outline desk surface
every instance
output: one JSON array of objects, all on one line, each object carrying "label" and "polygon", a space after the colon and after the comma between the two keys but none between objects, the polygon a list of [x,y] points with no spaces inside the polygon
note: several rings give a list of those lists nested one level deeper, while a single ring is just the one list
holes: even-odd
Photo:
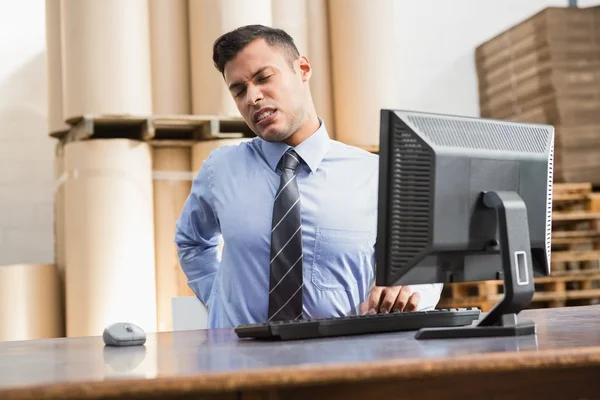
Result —
[{"label": "desk surface", "polygon": [[259,390],[277,390],[285,386],[298,388],[335,383],[339,385],[374,380],[381,382],[388,380],[414,383],[428,377],[450,377],[458,384],[460,374],[472,380],[490,373],[505,374],[528,371],[547,371],[542,379],[552,379],[549,371],[554,370],[564,379],[566,370],[579,370],[570,380],[587,377],[586,370],[600,377],[600,305],[524,311],[519,317],[533,319],[537,324],[537,335],[529,337],[416,341],[413,332],[409,332],[286,342],[257,342],[250,340],[239,340],[232,330],[187,331],[150,334],[144,347],[114,348],[104,346],[101,337],[76,338],[0,343],[0,398],[107,398],[125,393],[162,396],[166,393],[224,395]]}]

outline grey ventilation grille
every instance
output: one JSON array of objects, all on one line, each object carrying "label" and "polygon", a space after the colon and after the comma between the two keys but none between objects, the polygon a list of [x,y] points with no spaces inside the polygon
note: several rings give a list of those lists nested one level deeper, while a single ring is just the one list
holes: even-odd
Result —
[{"label": "grey ventilation grille", "polygon": [[438,146],[455,147],[462,147],[493,150],[522,152],[545,153],[547,149],[549,131],[541,127],[518,125],[511,125],[494,121],[488,121],[452,118],[443,118],[409,115],[408,120],[424,135],[434,144]]},{"label": "grey ventilation grille", "polygon": [[554,135],[552,135],[548,163],[547,186],[546,218],[546,241],[545,239],[548,271],[551,271],[551,246],[552,224],[552,203],[553,181],[554,148]]},{"label": "grey ventilation grille", "polygon": [[389,233],[390,237],[389,262],[392,269],[396,271],[405,267],[418,258],[428,245],[430,240],[431,191],[434,167],[433,162],[433,155],[430,148],[423,144],[400,123],[395,125],[391,143],[391,152],[390,157],[394,160],[389,164],[395,166],[390,172],[391,188],[398,188],[391,193],[390,204],[390,221],[398,221],[397,225],[392,223]]}]

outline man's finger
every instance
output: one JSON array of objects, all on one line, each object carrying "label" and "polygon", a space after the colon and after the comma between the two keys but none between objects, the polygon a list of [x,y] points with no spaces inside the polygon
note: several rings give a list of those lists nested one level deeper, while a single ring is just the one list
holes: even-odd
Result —
[{"label": "man's finger", "polygon": [[376,314],[378,309],[379,309],[379,305],[381,301],[381,297],[383,292],[383,287],[374,286],[371,290],[370,293],[368,303],[368,311],[366,311],[370,314]]},{"label": "man's finger", "polygon": [[379,312],[384,313],[388,313],[392,310],[392,306],[394,305],[399,294],[401,290],[401,286],[390,287],[386,288],[385,293],[383,299],[379,308]]},{"label": "man's finger", "polygon": [[368,299],[366,300],[360,304],[359,309],[360,316],[361,315],[363,315],[367,313],[368,309]]},{"label": "man's finger", "polygon": [[405,308],[404,311],[408,312],[417,310],[420,300],[420,293],[416,290],[409,298]]},{"label": "man's finger", "polygon": [[399,311],[400,312],[404,311],[405,306],[407,305],[410,294],[410,287],[408,286],[402,286],[402,287],[394,305],[393,311],[397,312]]}]

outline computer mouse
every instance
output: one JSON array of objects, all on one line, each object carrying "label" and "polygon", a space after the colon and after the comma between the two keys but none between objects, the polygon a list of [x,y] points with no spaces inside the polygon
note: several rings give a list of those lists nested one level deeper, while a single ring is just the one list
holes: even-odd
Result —
[{"label": "computer mouse", "polygon": [[117,322],[106,327],[103,333],[103,339],[105,344],[109,346],[130,346],[143,345],[146,340],[146,334],[142,328],[134,324],[126,322]]}]

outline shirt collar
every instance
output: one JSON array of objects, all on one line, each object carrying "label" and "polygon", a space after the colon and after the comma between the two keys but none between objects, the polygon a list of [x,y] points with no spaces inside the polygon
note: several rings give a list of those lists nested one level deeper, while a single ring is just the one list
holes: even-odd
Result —
[{"label": "shirt collar", "polygon": [[[294,148],[296,152],[304,161],[308,166],[312,173],[316,172],[320,163],[329,149],[330,139],[324,121],[319,118],[320,127],[314,133]],[[262,144],[262,149],[269,167],[275,172],[279,162],[284,153],[292,147],[283,142],[270,142],[260,139]]]}]

